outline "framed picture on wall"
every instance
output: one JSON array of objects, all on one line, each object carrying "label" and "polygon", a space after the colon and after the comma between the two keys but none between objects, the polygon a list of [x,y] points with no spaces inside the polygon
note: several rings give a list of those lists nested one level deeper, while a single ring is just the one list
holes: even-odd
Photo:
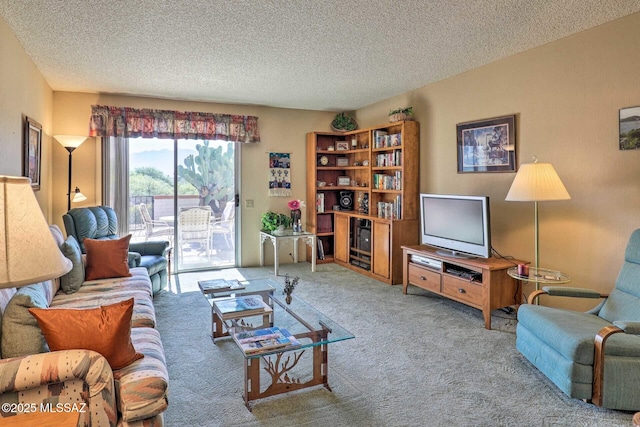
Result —
[{"label": "framed picture on wall", "polygon": [[457,147],[458,173],[489,172],[516,172],[516,166],[515,115],[511,115],[457,124]]},{"label": "framed picture on wall", "polygon": [[36,191],[40,189],[41,181],[41,155],[42,133],[42,126],[34,120],[26,116],[25,125],[24,146],[23,175],[31,179],[31,185],[33,190]]},{"label": "framed picture on wall", "polygon": [[619,110],[619,146],[620,150],[625,150],[640,149],[640,106],[625,108]]}]

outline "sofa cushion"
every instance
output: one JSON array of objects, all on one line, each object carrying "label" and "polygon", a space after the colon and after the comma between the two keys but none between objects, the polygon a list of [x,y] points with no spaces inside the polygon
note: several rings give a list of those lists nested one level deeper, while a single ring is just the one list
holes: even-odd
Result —
[{"label": "sofa cushion", "polygon": [[131,276],[128,263],[128,250],[131,237],[130,234],[120,239],[114,240],[97,240],[86,238],[84,242],[87,255],[86,260],[86,280],[92,280],[117,277],[126,277]]},{"label": "sofa cushion", "polygon": [[[611,322],[616,321],[640,321],[640,311],[638,307],[640,303],[639,287],[640,279],[640,264],[633,263],[626,259],[618,275],[615,287],[605,301],[603,306],[599,313],[601,317]],[[628,259],[631,246],[631,242],[627,250],[627,257]]]},{"label": "sofa cushion", "polygon": [[[593,365],[595,338],[598,332],[603,328],[612,324],[597,316],[592,314],[528,304],[520,307],[518,311],[518,325],[529,330],[540,340],[565,358],[574,362],[586,365]],[[626,334],[614,334],[606,341],[605,355],[612,356],[640,357],[640,336]]]},{"label": "sofa cushion", "polygon": [[595,315],[530,304],[520,306],[518,310],[518,322],[531,331],[535,331],[535,335],[543,342],[568,359],[582,364],[593,365],[594,340],[597,332],[602,328],[611,324],[605,320]]},{"label": "sofa cushion", "polygon": [[40,329],[36,320],[29,312],[30,308],[48,308],[48,300],[46,288],[39,284],[33,284],[18,289],[5,308],[2,318],[2,326],[1,353],[3,358],[17,357],[40,353],[47,352],[48,348]]},{"label": "sofa cushion", "polygon": [[155,313],[152,296],[151,283],[149,276],[144,268],[139,267],[130,269],[132,277],[122,278],[113,278],[84,282],[78,292],[71,294],[58,293],[49,306],[57,308],[93,308],[103,305],[111,304],[131,298],[135,299],[132,322],[132,327],[155,327]]},{"label": "sofa cushion", "polygon": [[68,294],[76,292],[81,287],[85,277],[85,271],[80,247],[76,239],[72,236],[69,236],[60,246],[60,248],[63,253],[73,264],[72,270],[60,278],[60,284],[62,291]]},{"label": "sofa cushion", "polygon": [[123,368],[144,356],[137,353],[131,341],[131,319],[133,311],[134,299],[129,299],[113,304],[91,309],[50,309],[32,308],[28,310],[36,318],[51,351],[77,349],[84,349],[96,351],[104,356],[114,370]]},{"label": "sofa cushion", "polygon": [[143,255],[142,254],[139,267],[145,267],[148,271],[149,277],[160,272],[160,271],[167,270],[168,262],[166,257],[159,255]]},{"label": "sofa cushion", "polygon": [[168,405],[167,395],[168,389],[168,376],[162,343],[158,331],[150,328],[133,328],[131,332],[131,339],[137,351],[141,352],[145,357],[120,370],[114,371],[114,377],[117,391],[118,407],[122,415],[123,421],[130,423],[137,420],[146,419],[165,410]]},{"label": "sofa cushion", "polygon": [[94,207],[76,208],[72,209],[66,213],[63,217],[64,224],[68,235],[74,235],[79,242],[84,254],[86,252],[84,241],[87,237],[100,240],[107,239],[117,239],[117,217],[114,210],[107,206],[92,206]]}]

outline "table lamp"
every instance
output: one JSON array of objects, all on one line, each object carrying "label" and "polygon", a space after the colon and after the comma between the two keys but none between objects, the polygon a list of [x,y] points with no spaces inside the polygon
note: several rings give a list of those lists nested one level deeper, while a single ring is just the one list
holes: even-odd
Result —
[{"label": "table lamp", "polygon": [[36,283],[62,276],[71,270],[73,264],[61,252],[53,237],[33,192],[29,178],[22,177],[0,176],[0,288],[18,287]]},{"label": "table lamp", "polygon": [[539,246],[538,242],[539,238],[538,201],[567,200],[571,198],[552,165],[549,163],[537,163],[537,159],[534,156],[534,162],[521,165],[511,186],[505,200],[510,201],[534,201],[535,267],[539,268]]},{"label": "table lamp", "polygon": [[[54,135],[54,137],[69,153],[68,192],[67,190],[68,202],[68,210],[71,210],[72,193],[71,189],[72,177],[72,152],[84,142],[87,138],[86,136],[64,135]],[[81,193],[78,187],[76,187],[74,193],[73,202],[78,202],[86,200],[86,196]]]}]

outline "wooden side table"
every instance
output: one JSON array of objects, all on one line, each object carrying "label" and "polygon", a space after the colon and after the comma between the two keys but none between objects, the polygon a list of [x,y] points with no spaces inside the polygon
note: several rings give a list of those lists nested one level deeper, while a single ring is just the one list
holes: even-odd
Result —
[{"label": "wooden side table", "polygon": [[68,412],[41,412],[37,411],[4,418],[0,417],[0,426],[5,427],[21,427],[28,426],[51,427],[77,427],[79,418],[79,412],[72,411]]},{"label": "wooden side table", "polygon": [[633,426],[636,427],[640,427],[640,412],[637,412],[633,417]]}]

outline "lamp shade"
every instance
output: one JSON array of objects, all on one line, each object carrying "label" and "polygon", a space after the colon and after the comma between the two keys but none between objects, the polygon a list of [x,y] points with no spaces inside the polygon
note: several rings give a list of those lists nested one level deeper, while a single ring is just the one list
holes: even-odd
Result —
[{"label": "lamp shade", "polygon": [[0,288],[18,287],[59,277],[70,271],[72,267],[71,261],[63,255],[55,241],[35,197],[28,178],[0,176]]},{"label": "lamp shade", "polygon": [[81,202],[87,200],[87,197],[82,193],[78,187],[76,187],[73,193],[74,195],[72,201],[72,202],[76,203]]},{"label": "lamp shade", "polygon": [[510,201],[541,201],[566,200],[571,198],[555,170],[550,163],[536,163],[535,162],[521,165],[511,186],[505,200]]},{"label": "lamp shade", "polygon": [[76,148],[80,146],[87,138],[86,136],[66,135],[54,135],[54,137],[63,147],[68,148]]}]

